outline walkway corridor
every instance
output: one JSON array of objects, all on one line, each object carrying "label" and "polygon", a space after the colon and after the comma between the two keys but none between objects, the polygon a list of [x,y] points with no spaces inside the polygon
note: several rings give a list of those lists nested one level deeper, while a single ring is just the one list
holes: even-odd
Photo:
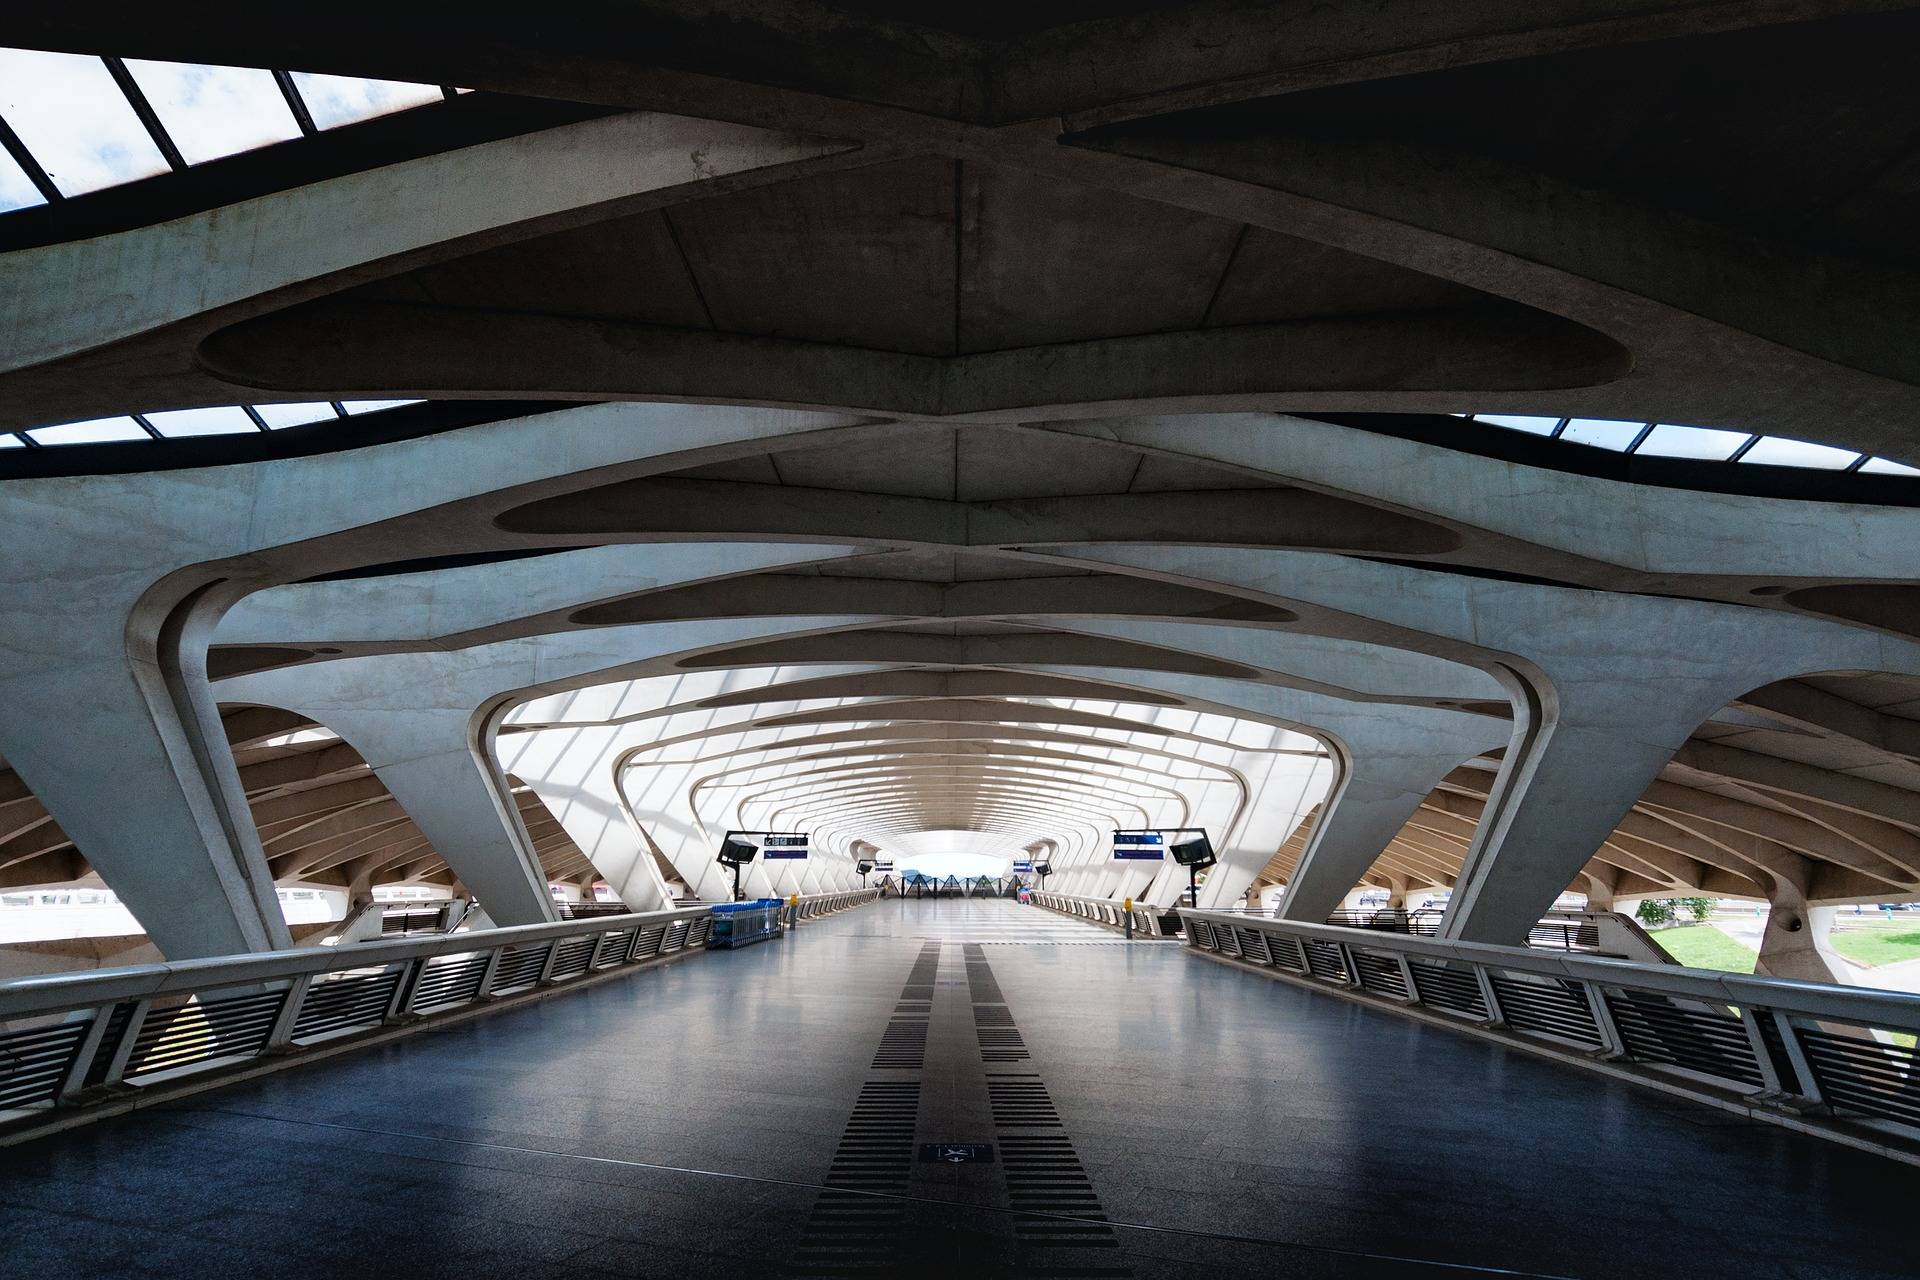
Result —
[{"label": "walkway corridor", "polygon": [[743,952],[706,954],[582,991],[0,1153],[0,1274],[7,1276],[446,1277],[844,1275],[1328,1277],[1476,1275],[1812,1277],[1912,1274],[1913,1169],[1678,1102],[1194,957],[998,899],[876,902]]}]

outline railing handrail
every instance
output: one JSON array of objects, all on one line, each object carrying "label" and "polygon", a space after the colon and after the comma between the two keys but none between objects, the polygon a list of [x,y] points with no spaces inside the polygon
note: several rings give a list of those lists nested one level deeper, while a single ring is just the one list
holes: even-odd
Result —
[{"label": "railing handrail", "polygon": [[1368,950],[1396,951],[1431,959],[1464,961],[1549,977],[1638,988],[1705,1002],[1735,1006],[1762,1006],[1796,1016],[1832,1019],[1920,1032],[1920,994],[1666,966],[1655,966],[1592,955],[1442,940],[1410,935],[1297,922],[1180,907],[1181,917],[1275,934],[1286,934]]},{"label": "railing handrail", "polygon": [[245,955],[162,962],[144,965],[30,976],[0,983],[0,1021],[107,1005],[120,1001],[179,994],[385,966],[412,959],[531,944],[582,934],[598,934],[701,916],[709,909],[700,907],[497,928],[460,933],[377,939],[328,947],[307,947]]}]

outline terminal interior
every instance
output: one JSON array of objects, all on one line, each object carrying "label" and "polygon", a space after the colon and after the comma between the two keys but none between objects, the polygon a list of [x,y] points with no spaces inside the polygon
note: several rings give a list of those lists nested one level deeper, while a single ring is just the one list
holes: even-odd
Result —
[{"label": "terminal interior", "polygon": [[342,6],[318,15],[207,0],[192,14],[116,1],[0,14],[0,1276],[423,1275],[1894,1277],[1920,1270],[1909,1222],[1920,1166],[1920,282],[1911,233],[1920,186],[1919,6],[1890,0],[1445,5],[1119,0],[1016,6],[845,0]]}]

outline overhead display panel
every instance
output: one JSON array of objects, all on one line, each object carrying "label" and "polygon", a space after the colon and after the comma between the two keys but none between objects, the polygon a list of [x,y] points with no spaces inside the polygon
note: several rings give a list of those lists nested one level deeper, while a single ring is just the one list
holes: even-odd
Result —
[{"label": "overhead display panel", "polygon": [[1174,828],[1168,829],[1118,830],[1114,831],[1114,856],[1116,860],[1163,861],[1169,853],[1177,864],[1192,868],[1202,868],[1214,865],[1215,859],[1209,836],[1203,828]]},{"label": "overhead display panel", "polygon": [[730,830],[725,834],[718,860],[725,865],[736,865],[751,862],[757,855],[769,860],[799,860],[808,858],[811,840],[807,833]]},{"label": "overhead display panel", "polygon": [[761,846],[765,857],[770,860],[783,859],[806,859],[809,855],[809,836],[803,833],[777,834],[769,833],[763,836]]},{"label": "overhead display panel", "polygon": [[1163,861],[1165,854],[1165,843],[1161,832],[1153,830],[1114,831],[1113,855],[1116,860]]}]

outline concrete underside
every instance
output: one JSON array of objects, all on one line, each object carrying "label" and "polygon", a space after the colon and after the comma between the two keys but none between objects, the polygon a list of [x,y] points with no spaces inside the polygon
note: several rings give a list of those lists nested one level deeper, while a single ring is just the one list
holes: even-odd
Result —
[{"label": "concrete underside", "polygon": [[[7,1276],[462,1276],[784,1274],[798,1256],[843,1275],[863,1256],[882,1274],[1214,1276],[1516,1275],[1798,1277],[1908,1275],[1913,1170],[1194,958],[1172,943],[1137,942],[1003,900],[882,902],[737,953],[725,953],[120,1119],[9,1152],[0,1167],[0,1232]],[[930,994],[924,1066],[875,1066],[891,1019],[911,1044],[918,994]],[[994,1163],[903,1162],[910,1143],[993,1143]],[[890,1084],[912,1126],[860,1109],[866,1143],[844,1142],[865,1085]],[[821,1195],[836,1166],[873,1196]],[[914,967],[939,949],[930,992],[913,989]],[[878,1251],[846,1252],[859,1229],[878,1231]]]}]

